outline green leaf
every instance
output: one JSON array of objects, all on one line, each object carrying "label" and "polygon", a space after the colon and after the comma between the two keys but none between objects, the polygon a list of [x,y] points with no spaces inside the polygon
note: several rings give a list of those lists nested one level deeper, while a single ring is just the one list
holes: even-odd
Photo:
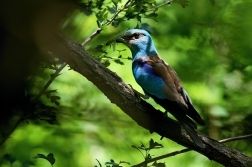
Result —
[{"label": "green leaf", "polygon": [[50,99],[50,97],[52,93],[56,93],[58,91],[56,90],[48,90],[44,92],[44,93],[48,99],[49,97]]},{"label": "green leaf", "polygon": [[114,59],[114,62],[121,65],[125,65],[124,64],[120,59]]},{"label": "green leaf", "polygon": [[53,153],[49,153],[46,157],[44,154],[38,154],[33,158],[38,159],[39,158],[47,160],[52,166],[55,162],[56,161],[54,157]]},{"label": "green leaf", "polygon": [[126,11],[126,13],[132,13],[136,11],[136,9],[134,7],[130,6]]},{"label": "green leaf", "polygon": [[102,23],[103,22],[107,20],[108,14],[107,9],[102,9],[104,10],[100,10],[96,15],[98,21]]},{"label": "green leaf", "polygon": [[107,29],[107,25],[103,25],[100,27],[102,30],[106,30]]},{"label": "green leaf", "polygon": [[156,142],[152,139],[151,139],[149,143],[149,149],[156,149],[163,148],[163,145]]},{"label": "green leaf", "polygon": [[56,160],[55,159],[53,153],[49,153],[47,156],[47,160],[51,163],[52,166],[54,164]]},{"label": "green leaf", "polygon": [[57,105],[58,107],[60,103],[57,101],[61,99],[60,98],[59,96],[50,96],[51,102]]},{"label": "green leaf", "polygon": [[97,0],[96,6],[98,9],[102,9],[101,8],[103,5],[105,0]]}]

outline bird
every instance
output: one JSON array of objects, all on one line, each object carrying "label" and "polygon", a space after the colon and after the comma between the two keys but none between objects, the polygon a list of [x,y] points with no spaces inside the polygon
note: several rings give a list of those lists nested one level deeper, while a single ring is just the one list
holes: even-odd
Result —
[{"label": "bird", "polygon": [[141,87],[143,89],[144,95],[142,96],[144,99],[153,98],[155,102],[163,107],[163,108],[174,116],[189,135],[196,145],[201,148],[205,147],[201,139],[197,134],[195,130],[197,127],[194,121],[201,125],[205,125],[205,123],[201,117],[193,106],[192,102],[188,94],[184,88],[177,74],[169,64],[162,60],[161,56],[158,53],[151,36],[146,30],[142,29],[130,29],[118,37],[117,36],[116,42],[125,44],[130,50],[132,54],[132,69],[133,75],[136,81]]}]

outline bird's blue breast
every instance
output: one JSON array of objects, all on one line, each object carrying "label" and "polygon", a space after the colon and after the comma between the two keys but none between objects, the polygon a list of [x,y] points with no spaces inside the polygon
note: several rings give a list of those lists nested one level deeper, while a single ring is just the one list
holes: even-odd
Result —
[{"label": "bird's blue breast", "polygon": [[161,99],[165,99],[166,98],[165,95],[162,90],[165,84],[161,77],[157,76],[151,66],[141,59],[136,59],[138,60],[134,60],[132,66],[133,74],[137,83],[143,88],[146,93],[153,95]]}]

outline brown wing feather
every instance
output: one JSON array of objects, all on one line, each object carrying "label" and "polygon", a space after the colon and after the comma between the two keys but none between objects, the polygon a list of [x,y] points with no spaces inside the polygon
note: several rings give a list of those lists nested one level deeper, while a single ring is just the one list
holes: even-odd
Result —
[{"label": "brown wing feather", "polygon": [[168,100],[172,101],[176,101],[179,105],[180,108],[184,111],[185,111],[184,115],[188,115],[200,124],[204,126],[204,122],[199,115],[192,105],[191,101],[189,97],[185,91],[176,72],[172,69],[170,65],[169,65],[165,62],[157,55],[155,56],[149,57],[149,59],[144,61],[147,63],[152,66],[155,73],[162,78],[166,85],[164,86],[163,90]]},{"label": "brown wing feather", "polygon": [[149,58],[146,62],[153,67],[154,72],[161,77],[166,84],[166,85],[163,89],[164,92],[168,99],[172,101],[180,101],[186,108],[187,106],[187,105],[181,94],[183,87],[175,71],[165,62],[157,55]]}]

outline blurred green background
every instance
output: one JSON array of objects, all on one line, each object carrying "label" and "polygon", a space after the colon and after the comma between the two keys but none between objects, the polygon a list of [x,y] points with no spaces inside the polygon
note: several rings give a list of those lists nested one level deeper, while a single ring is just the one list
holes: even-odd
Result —
[{"label": "blurred green background", "polygon": [[[252,0],[230,0],[216,1],[214,6],[209,0],[195,1],[191,0],[186,8],[182,8],[179,4],[175,3],[159,8],[157,19],[142,19],[142,23],[147,23],[151,29],[153,39],[161,57],[175,69],[192,100],[194,105],[207,124],[203,127],[199,127],[200,131],[217,140],[252,133],[252,109],[251,105],[252,99],[252,18]],[[39,167],[49,167],[50,163],[42,159],[32,159],[39,153],[45,154],[53,153],[56,159],[55,167],[91,167],[99,164],[96,159],[103,165],[112,159],[116,162],[123,161],[129,161],[131,165],[139,163],[144,160],[142,156],[132,145],[139,146],[143,143],[147,146],[151,138],[164,146],[164,148],[151,151],[151,155],[158,156],[184,148],[168,139],[161,140],[157,134],[151,134],[146,130],[140,127],[117,107],[113,104],[90,82],[82,76],[72,70],[65,68],[48,89],[57,89],[58,94],[61,98],[59,106],[55,106],[58,110],[58,124],[52,126],[44,121],[37,121],[23,122],[14,132],[1,148],[0,157],[0,167],[19,167],[27,161],[33,162]],[[97,29],[95,14],[87,16],[79,10],[75,10],[62,21],[61,28],[64,33],[72,39],[81,43]],[[165,162],[167,166],[179,167],[216,167],[221,165],[208,159],[199,153],[193,151],[158,161]],[[127,29],[134,28],[139,22],[135,20],[123,21],[117,28],[109,26],[90,42],[85,48],[90,49],[105,43]],[[141,88],[135,82],[131,72],[131,61],[122,59],[123,65],[118,64],[111,60],[108,68],[117,73],[127,84],[131,84],[134,88],[141,92]],[[38,93],[48,79],[52,71],[47,69],[39,69],[32,81],[32,87],[29,91],[34,94]],[[252,157],[252,139],[227,143],[227,145]],[[104,48],[109,56],[118,58],[119,52],[108,46]],[[125,58],[132,55],[128,49],[119,53]],[[116,50],[126,49],[124,45],[118,44]],[[161,108],[151,100],[147,101],[157,108]],[[46,97],[42,96],[43,103],[50,103]],[[10,165],[10,159],[15,160]],[[122,166],[130,166],[126,164]]]}]

